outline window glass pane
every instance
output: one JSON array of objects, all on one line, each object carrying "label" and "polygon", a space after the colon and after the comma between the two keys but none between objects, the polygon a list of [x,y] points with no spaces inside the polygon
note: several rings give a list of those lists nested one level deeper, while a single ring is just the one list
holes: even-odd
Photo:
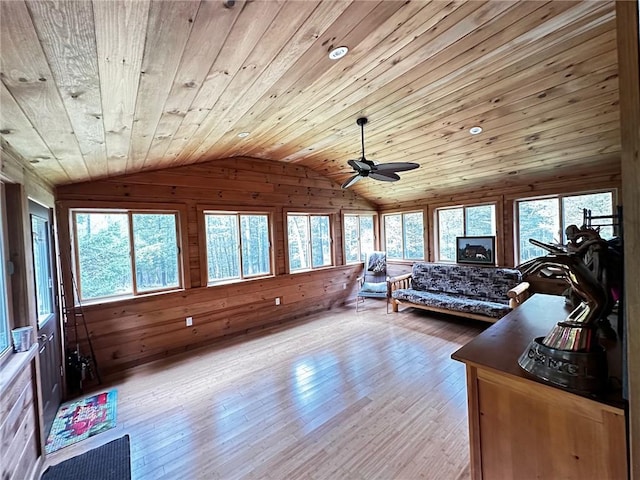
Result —
[{"label": "window glass pane", "polygon": [[208,281],[210,282],[240,277],[239,239],[238,237],[237,216],[228,214],[205,214],[206,242],[207,248],[208,270]]},{"label": "window glass pane", "polygon": [[[598,193],[563,197],[563,240],[566,244],[566,236],[564,236],[564,229],[571,224],[582,227],[584,218],[583,213],[583,209],[590,209],[593,216],[608,215],[612,215],[612,192]],[[613,226],[604,226],[600,228],[600,234],[602,238],[607,239],[613,238]],[[601,220],[595,219],[591,224],[595,227],[599,224],[612,223],[611,219],[605,219]]]},{"label": "window glass pane", "polygon": [[344,215],[345,259],[347,263],[356,262],[360,261],[361,252],[360,251],[360,224],[358,216],[354,215]]},{"label": "window glass pane", "polygon": [[0,302],[0,353],[9,348],[10,344],[9,334],[7,294],[6,271],[5,272],[6,264],[4,254],[4,239],[2,235],[2,226],[0,223]]},{"label": "window glass pane", "polygon": [[249,276],[262,275],[271,273],[270,258],[269,222],[268,215],[240,215],[240,224],[242,239],[242,272],[245,277]]},{"label": "window glass pane", "polygon": [[398,214],[396,215],[384,215],[385,245],[385,249],[387,253],[387,258],[392,259],[403,259],[403,249],[402,244],[403,240],[402,229],[402,216]]},{"label": "window glass pane", "polygon": [[327,266],[332,264],[331,255],[331,247],[330,224],[328,216],[310,216],[311,237],[312,259],[312,266],[314,267]]},{"label": "window glass pane", "polygon": [[423,221],[423,217],[422,212],[417,212],[415,213],[408,213],[403,215],[404,225],[404,231],[405,259],[424,259],[424,244]]},{"label": "window glass pane", "polygon": [[518,204],[518,210],[519,222],[518,227],[519,249],[519,263],[523,262],[536,257],[546,255],[547,251],[531,244],[528,240],[531,238],[547,243],[559,243],[560,239],[559,210],[559,201],[556,197],[549,199],[544,199],[521,201]]},{"label": "window glass pane", "polygon": [[79,264],[79,278],[81,293],[81,299],[91,299],[109,296],[129,294],[133,293],[128,224],[128,217],[126,213],[75,213],[77,237],[77,252]]},{"label": "window glass pane", "polygon": [[360,237],[361,251],[360,260],[364,262],[366,253],[370,252],[375,250],[374,227],[373,215],[367,215],[365,216],[360,216]]},{"label": "window glass pane", "polygon": [[53,301],[51,271],[51,263],[48,219],[42,218],[36,215],[31,215],[32,243],[34,270],[38,324],[40,325],[50,317],[53,313]]},{"label": "window glass pane", "polygon": [[465,236],[494,236],[496,232],[495,223],[495,205],[480,205],[465,208],[466,217]]},{"label": "window glass pane", "polygon": [[438,240],[439,254],[438,259],[441,261],[456,261],[456,237],[460,236],[464,236],[463,213],[463,208],[454,208],[452,209],[444,209],[438,210]]},{"label": "window glass pane", "polygon": [[289,256],[290,271],[310,268],[311,263],[309,256],[309,241],[308,216],[304,215],[288,215],[288,234]]},{"label": "window glass pane", "polygon": [[139,292],[179,287],[179,273],[177,239],[176,220],[176,214],[136,213],[132,215],[133,224],[134,252],[137,289]]}]

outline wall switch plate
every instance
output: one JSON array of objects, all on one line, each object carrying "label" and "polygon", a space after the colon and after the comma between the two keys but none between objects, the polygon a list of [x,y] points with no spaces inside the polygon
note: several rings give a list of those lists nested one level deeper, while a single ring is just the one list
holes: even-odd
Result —
[{"label": "wall switch plate", "polygon": [[343,290],[347,288],[347,284],[345,283],[343,283]]},{"label": "wall switch plate", "polygon": [[281,301],[280,297],[276,297],[275,300],[275,305],[280,305]]},{"label": "wall switch plate", "polygon": [[186,317],[186,326],[189,327],[193,325],[193,318],[191,317]]}]

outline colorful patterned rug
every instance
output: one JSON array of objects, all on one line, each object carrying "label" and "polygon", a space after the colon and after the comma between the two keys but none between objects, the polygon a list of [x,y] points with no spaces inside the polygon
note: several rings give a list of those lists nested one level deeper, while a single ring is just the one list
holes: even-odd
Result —
[{"label": "colorful patterned rug", "polygon": [[96,435],[116,426],[116,410],[117,390],[113,389],[90,397],[63,404],[59,407],[45,446],[46,452],[49,454],[67,446]]}]

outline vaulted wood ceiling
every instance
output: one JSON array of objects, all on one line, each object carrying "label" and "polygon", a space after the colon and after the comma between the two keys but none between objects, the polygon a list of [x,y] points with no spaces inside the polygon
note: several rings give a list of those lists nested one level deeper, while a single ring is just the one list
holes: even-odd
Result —
[{"label": "vaulted wood ceiling", "polygon": [[[594,169],[618,159],[620,150],[614,1],[585,2],[325,1],[144,1],[1,1],[1,69],[2,87],[0,125],[3,149],[16,152],[54,185],[236,156],[244,156],[300,163],[341,182],[352,174],[346,160],[360,157],[359,116],[367,116],[366,156],[373,161],[414,161],[422,168],[401,174],[402,180],[392,183],[363,180],[351,188],[379,205],[408,202],[440,193],[480,188],[501,182],[544,175],[556,168],[576,170]],[[348,46],[348,56],[334,62],[327,53],[337,46]],[[485,131],[473,137],[467,130],[480,125]]]}]

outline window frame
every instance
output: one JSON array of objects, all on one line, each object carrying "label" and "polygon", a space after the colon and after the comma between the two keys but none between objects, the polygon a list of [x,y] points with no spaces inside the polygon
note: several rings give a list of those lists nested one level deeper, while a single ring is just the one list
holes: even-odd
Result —
[{"label": "window frame", "polygon": [[[181,204],[125,203],[97,201],[87,201],[85,202],[60,202],[61,214],[67,218],[70,238],[71,252],[69,269],[77,286],[73,296],[75,305],[94,305],[180,291],[190,288],[190,283],[185,273],[184,246],[188,245],[187,228],[187,215],[186,206]],[[89,299],[83,299],[81,293],[81,282],[79,272],[79,254],[77,246],[77,230],[74,213],[127,213],[130,257],[133,293],[112,295]],[[139,213],[156,214],[174,214],[176,218],[177,266],[177,272],[178,286],[137,292],[134,263],[133,263],[135,255],[132,216]]]},{"label": "window frame", "polygon": [[[54,235],[53,218],[48,207],[29,197],[29,217],[30,231],[33,236],[33,224],[34,218],[45,221],[46,249],[47,270],[46,273],[48,274],[56,270],[55,260],[54,256],[55,248],[50,233]],[[51,284],[47,286],[50,295],[49,304],[50,310],[45,318],[40,318],[39,307],[39,297],[37,271],[35,263],[35,248],[32,237],[31,261],[33,266],[34,284],[34,293],[36,297],[36,323],[39,328],[56,316],[56,291],[55,284],[56,280],[53,276],[46,281]]]},{"label": "window frame", "polygon": [[[336,266],[336,252],[335,229],[335,220],[336,212],[331,210],[309,209],[302,210],[294,209],[283,209],[283,230],[285,259],[286,271],[290,274],[295,274],[319,270],[332,268]],[[309,252],[311,261],[309,268],[291,270],[290,257],[288,227],[289,215],[304,216],[310,217],[317,216],[328,217],[329,222],[330,255],[331,261],[330,265],[324,265],[316,267],[313,266],[311,246]],[[310,230],[310,219],[306,222],[309,227],[309,244],[313,243]]]},{"label": "window frame", "polygon": [[499,228],[499,204],[495,201],[487,201],[489,202],[468,203],[435,207],[433,212],[434,230],[433,240],[434,244],[434,256],[436,262],[449,264],[456,263],[456,260],[448,260],[440,258],[440,228],[439,215],[440,211],[447,210],[462,209],[463,217],[462,223],[463,231],[463,236],[468,236],[466,232],[467,208],[471,208],[485,206],[489,205],[494,207],[494,212],[495,228],[493,234],[489,236],[494,236],[496,240],[495,245],[495,258],[497,263],[499,257],[498,255],[501,250],[501,247],[498,236]]},{"label": "window frame", "polygon": [[[428,245],[425,233],[428,226],[425,220],[427,217],[424,209],[418,209],[414,210],[410,210],[397,212],[386,212],[381,215],[380,226],[381,224],[381,236],[380,240],[382,248],[386,253],[387,257],[387,262],[408,263],[412,263],[418,261],[425,261],[428,257]],[[403,217],[407,214],[414,214],[418,213],[422,214],[422,227],[423,249],[421,258],[410,258],[406,256],[405,233],[404,228],[405,222]],[[390,257],[386,242],[386,217],[398,215],[401,215],[402,239],[402,258],[394,258]]]},{"label": "window frame", "polygon": [[611,193],[611,208],[612,214],[616,214],[616,206],[618,202],[618,188],[605,188],[592,190],[553,194],[525,197],[514,199],[513,204],[513,216],[514,220],[513,224],[514,254],[514,264],[518,266],[521,262],[520,257],[520,225],[519,204],[523,202],[550,199],[556,199],[558,203],[558,217],[560,229],[557,233],[564,241],[564,232],[566,228],[564,224],[564,209],[563,198],[572,197],[595,194]]},{"label": "window frame", "polygon": [[5,315],[4,321],[7,332],[7,347],[0,351],[0,368],[13,352],[12,344],[11,331],[14,326],[11,319],[13,318],[13,307],[11,279],[9,273],[8,264],[10,256],[9,245],[9,236],[5,187],[4,182],[0,181],[0,246],[1,250],[0,259],[1,263],[0,268],[0,273],[4,282],[4,291],[0,291],[0,295],[4,296],[5,311],[1,313]]},{"label": "window frame", "polygon": [[[262,208],[258,209],[245,207],[212,205],[197,205],[198,217],[198,230],[201,272],[201,285],[205,287],[212,287],[267,278],[275,276],[275,256],[274,233],[274,218],[275,212],[273,208]],[[207,247],[206,214],[236,215],[236,224],[238,228],[237,232],[239,236],[238,246],[239,252],[239,263],[240,277],[238,277],[216,280],[210,282],[208,276],[208,260]],[[269,240],[269,273],[248,276],[244,276],[242,270],[242,246],[240,224],[240,215],[267,215],[267,221]]]},{"label": "window frame", "polygon": [[[360,217],[372,217],[373,222],[374,250],[379,250],[380,246],[380,239],[378,234],[380,230],[379,221],[379,216],[377,212],[371,211],[364,212],[362,211],[342,211],[342,235],[343,251],[344,265],[352,265],[364,262],[364,255],[367,253],[362,251],[360,228]],[[346,231],[345,225],[346,225],[345,219],[350,216],[358,217],[358,246],[361,259],[357,261],[348,261],[347,258]]]}]

